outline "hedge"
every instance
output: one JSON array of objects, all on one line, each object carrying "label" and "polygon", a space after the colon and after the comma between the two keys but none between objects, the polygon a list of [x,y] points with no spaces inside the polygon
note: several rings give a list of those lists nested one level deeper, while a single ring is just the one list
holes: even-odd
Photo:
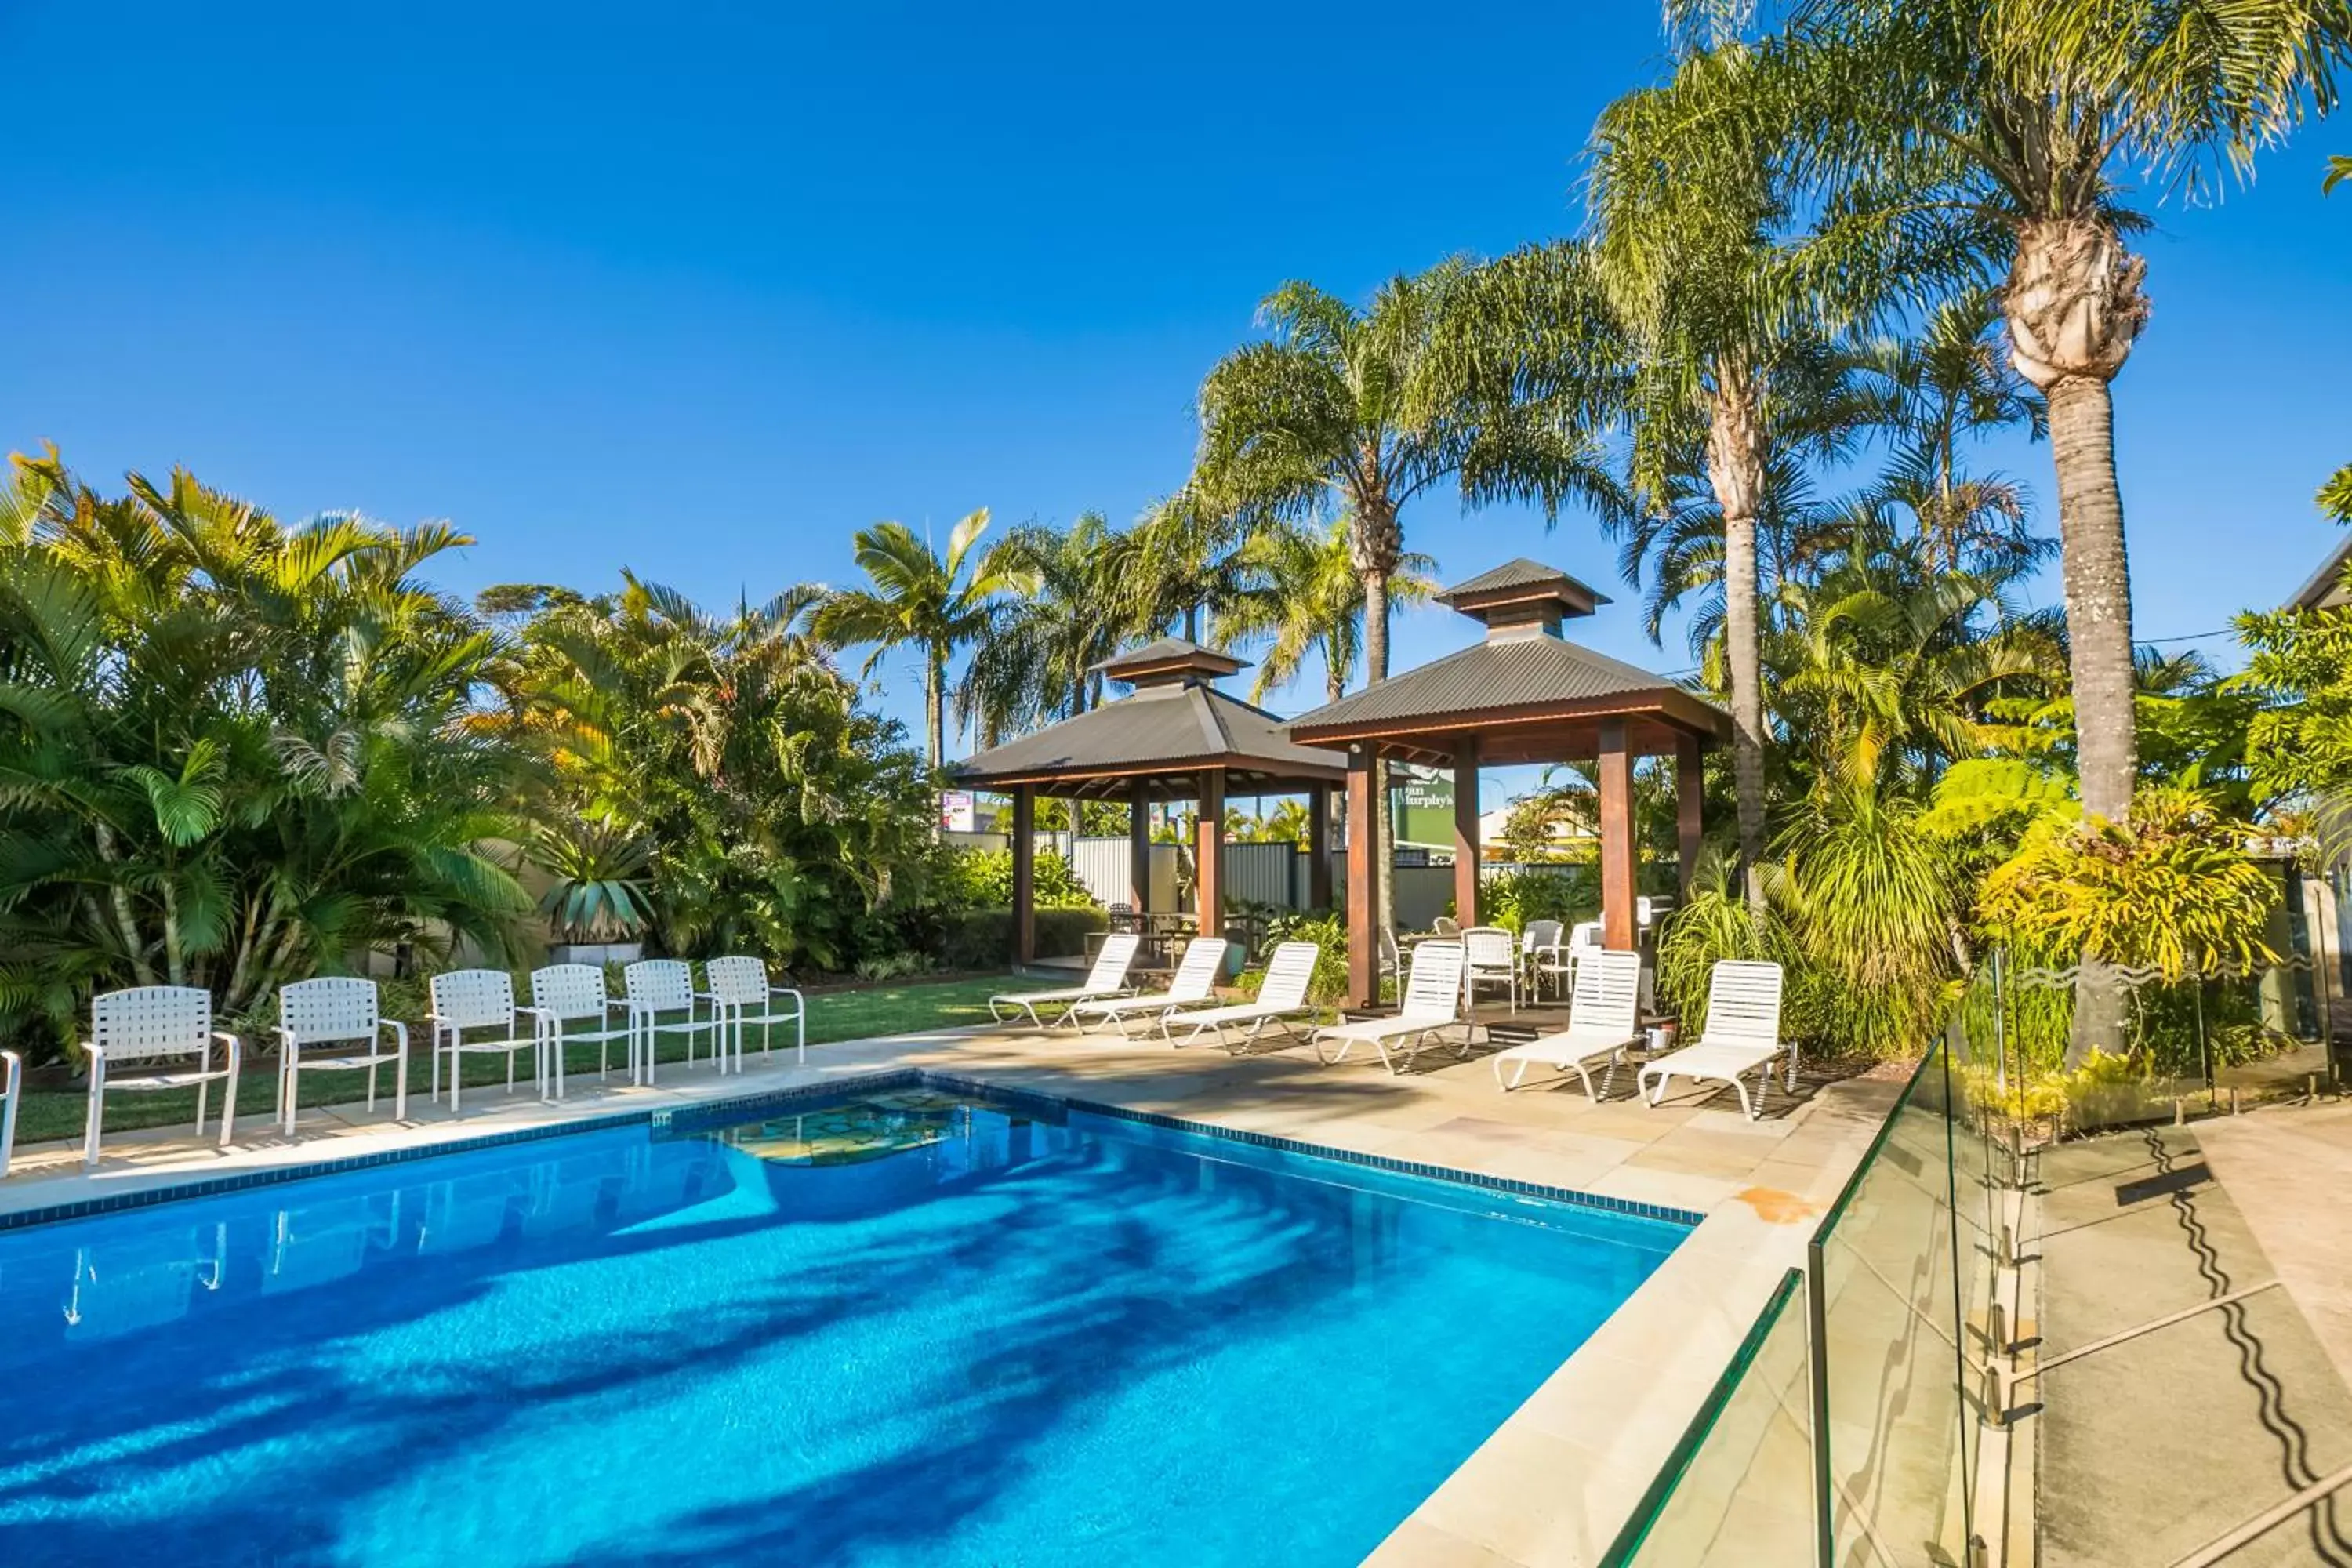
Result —
[{"label": "hedge", "polygon": [[[1011,962],[1013,943],[1013,910],[992,909],[961,911],[945,917],[941,957],[943,966],[951,970],[982,970],[1006,967]],[[1107,916],[1103,909],[1090,908],[1044,908],[1034,910],[1035,952],[1039,958],[1079,955],[1085,952],[1087,934],[1107,929]]]}]

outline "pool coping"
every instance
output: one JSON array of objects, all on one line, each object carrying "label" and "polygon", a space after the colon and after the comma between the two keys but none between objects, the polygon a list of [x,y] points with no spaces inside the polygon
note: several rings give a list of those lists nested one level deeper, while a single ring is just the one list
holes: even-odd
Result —
[{"label": "pool coping", "polygon": [[1013,1086],[921,1067],[892,1067],[846,1077],[696,1100],[680,1105],[592,1113],[520,1128],[443,1138],[428,1137],[362,1153],[173,1181],[39,1207],[0,1212],[0,1234],[428,1159],[635,1126],[667,1131],[682,1121],[713,1127],[775,1107],[917,1087],[982,1097],[1013,1107],[1051,1108],[1316,1158],[1338,1163],[1667,1223],[1693,1231],[1706,1218],[1696,1211],[1374,1153]]}]

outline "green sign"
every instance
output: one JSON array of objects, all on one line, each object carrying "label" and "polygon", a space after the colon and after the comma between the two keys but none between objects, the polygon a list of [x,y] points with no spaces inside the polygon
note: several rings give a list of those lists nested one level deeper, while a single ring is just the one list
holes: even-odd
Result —
[{"label": "green sign", "polygon": [[1400,764],[1391,768],[1391,815],[1393,841],[1398,846],[1417,846],[1450,853],[1454,847],[1454,785],[1451,773]]}]

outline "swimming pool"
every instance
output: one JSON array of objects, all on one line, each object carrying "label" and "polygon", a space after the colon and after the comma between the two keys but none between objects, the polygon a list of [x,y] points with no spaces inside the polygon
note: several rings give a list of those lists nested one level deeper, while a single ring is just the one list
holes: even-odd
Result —
[{"label": "swimming pool", "polygon": [[784,1106],[709,1130],[624,1125],[0,1234],[0,1562],[518,1564],[791,1561],[857,1563],[1353,1563],[1376,1544],[1622,1300],[1685,1233],[1659,1219],[1379,1170],[1122,1118],[916,1086]]}]

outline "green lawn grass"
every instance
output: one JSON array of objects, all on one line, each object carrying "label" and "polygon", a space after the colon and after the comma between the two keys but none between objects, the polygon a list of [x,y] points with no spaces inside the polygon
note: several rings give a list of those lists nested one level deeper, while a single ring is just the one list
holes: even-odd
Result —
[{"label": "green lawn grass", "polygon": [[[933,983],[904,983],[814,994],[807,998],[809,1045],[821,1044],[989,1022],[989,995],[1044,984],[1001,976],[981,976]],[[19,1116],[17,1137],[22,1144],[82,1136],[88,1101],[81,1088],[26,1089]],[[104,1126],[110,1132],[175,1124],[194,1126],[194,1090],[109,1093]],[[276,1094],[275,1058],[258,1052],[268,1041],[247,1038],[239,1085],[237,1117],[264,1121],[274,1112]],[[365,1100],[365,1072],[306,1071],[300,1101],[305,1109]],[[410,1095],[421,1100],[430,1086],[429,1038],[421,1021],[410,1019]],[[504,1090],[506,1063],[495,1055],[465,1058],[465,1087]],[[566,1079],[594,1081],[600,1047],[575,1044],[565,1050]],[[793,1045],[793,1033],[789,1025],[775,1027],[772,1043],[758,1025],[746,1028],[746,1059],[770,1043],[781,1051]],[[689,1040],[682,1032],[666,1031],[658,1037],[657,1060],[684,1061]],[[532,1068],[530,1052],[516,1057],[519,1093],[528,1093]],[[614,1074],[625,1079],[625,1043],[615,1039],[610,1047]],[[388,1111],[393,1083],[386,1068],[378,1108]],[[711,1045],[706,1036],[694,1041],[699,1058],[708,1060]],[[209,1103],[217,1107],[218,1084]]]}]

